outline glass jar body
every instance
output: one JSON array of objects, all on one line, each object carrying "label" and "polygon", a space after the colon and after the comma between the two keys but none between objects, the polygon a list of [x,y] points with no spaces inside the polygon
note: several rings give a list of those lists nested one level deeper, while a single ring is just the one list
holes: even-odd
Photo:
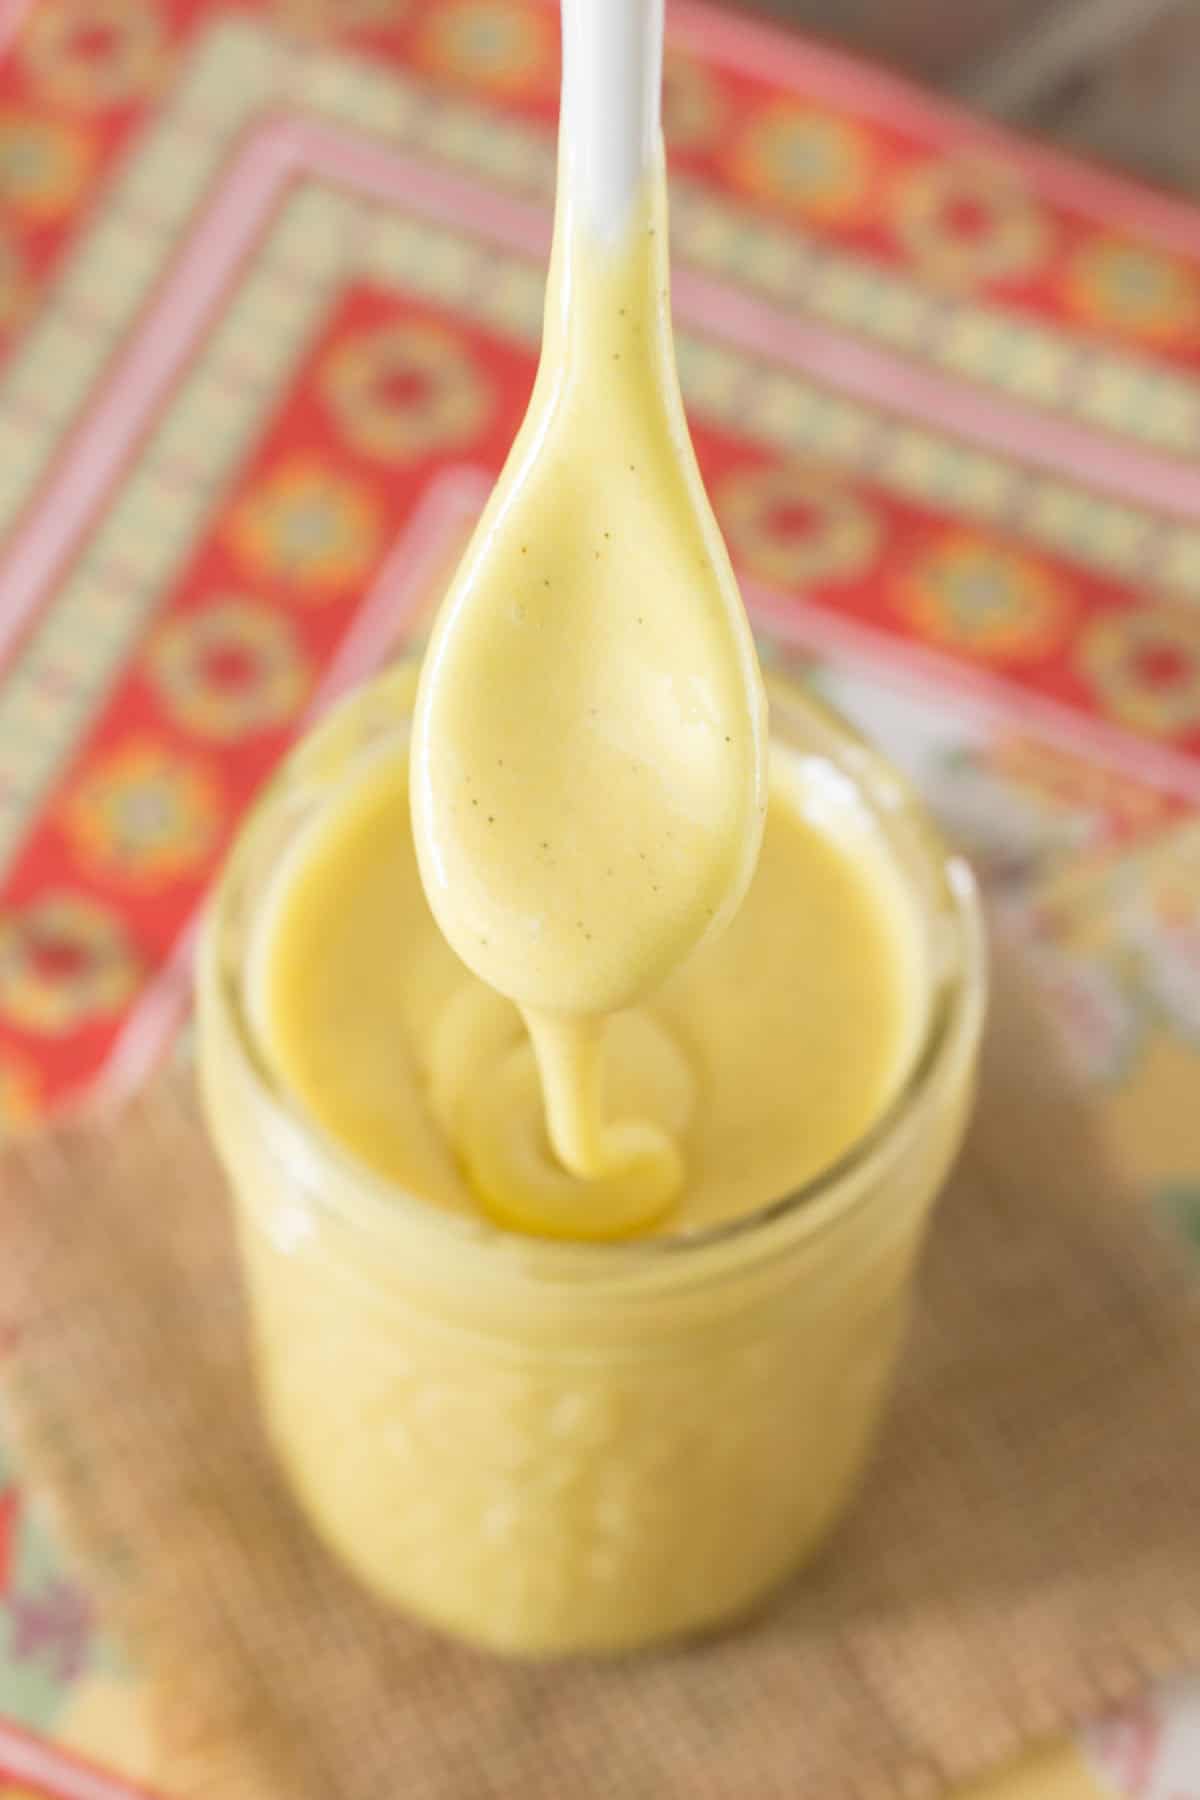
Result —
[{"label": "glass jar body", "polygon": [[[619,1246],[556,1245],[439,1214],[415,1197],[385,1191],[269,1089],[238,1002],[259,886],[316,807],[335,803],[339,785],[387,731],[403,731],[412,673],[401,668],[350,701],[294,756],[261,805],[233,859],[206,932],[201,961],[201,1064],[209,1119],[232,1185],[255,1336],[258,1379],[270,1433],[299,1498],[329,1544],[381,1597],[478,1644],[521,1655],[624,1649],[716,1626],[746,1611],[812,1553],[844,1507],[864,1460],[896,1363],[920,1241],[969,1108],[982,989],[975,896],[961,875],[947,884],[936,843],[913,813],[909,853],[927,860],[931,971],[954,953],[939,1039],[923,1078],[867,1146],[824,1180],[756,1217],[699,1237]],[[860,781],[888,775],[842,728],[793,694],[778,728],[825,732]]]}]

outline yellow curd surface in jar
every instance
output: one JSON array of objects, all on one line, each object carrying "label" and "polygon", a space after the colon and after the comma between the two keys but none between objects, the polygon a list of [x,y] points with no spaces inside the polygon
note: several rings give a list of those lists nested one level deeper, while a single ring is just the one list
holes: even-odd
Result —
[{"label": "yellow curd surface in jar", "polygon": [[[826,762],[779,748],[773,756],[766,833],[752,884],[730,926],[700,947],[640,1005],[605,1016],[600,1043],[605,1114],[646,1120],[675,1145],[685,1177],[671,1210],[640,1233],[677,1234],[742,1217],[799,1187],[837,1159],[879,1116],[908,1068],[922,1021],[919,929],[877,828],[847,778]],[[520,1011],[465,968],[438,930],[425,897],[409,828],[407,753],[383,752],[294,846],[263,913],[253,979],[252,1012],[276,1079],[326,1133],[382,1178],[438,1207],[507,1224],[506,1177],[536,1196],[555,1236],[580,1237],[579,1217],[610,1238],[607,1192],[561,1168],[549,1138],[536,1059]]]}]

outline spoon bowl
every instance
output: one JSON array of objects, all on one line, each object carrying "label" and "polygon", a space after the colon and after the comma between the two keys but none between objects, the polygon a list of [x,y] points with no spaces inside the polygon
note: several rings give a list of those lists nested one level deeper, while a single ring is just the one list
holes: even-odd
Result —
[{"label": "spoon bowl", "polygon": [[423,880],[439,926],[464,962],[486,982],[525,1008],[575,1016],[613,1011],[646,993],[738,906],[756,864],[765,802],[765,699],[746,616],[687,433],[670,332],[664,159],[658,121],[662,0],[565,0],[563,109],[558,206],[541,365],[528,415],[436,623],[418,694],[412,757],[412,805]]}]

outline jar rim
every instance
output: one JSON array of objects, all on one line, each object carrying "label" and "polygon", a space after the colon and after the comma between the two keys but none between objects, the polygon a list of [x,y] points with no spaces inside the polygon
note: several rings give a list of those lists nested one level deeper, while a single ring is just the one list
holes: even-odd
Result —
[{"label": "jar rim", "polygon": [[[468,1217],[437,1207],[373,1169],[324,1129],[284,1088],[262,1057],[243,1001],[244,967],[225,967],[222,949],[245,861],[282,799],[305,741],[294,747],[253,805],[238,835],[205,918],[198,961],[201,992],[221,1029],[221,1056],[234,1055],[239,1079],[252,1096],[260,1126],[290,1163],[303,1158],[319,1176],[306,1182],[324,1207],[370,1234],[418,1227],[449,1247],[470,1246],[486,1254],[536,1256],[547,1279],[678,1272],[734,1246],[750,1247],[795,1223],[811,1238],[842,1221],[873,1191],[872,1172],[899,1154],[918,1120],[972,1056],[980,1034],[986,998],[986,941],[977,883],[965,858],[949,849],[906,780],[834,710],[793,677],[770,669],[764,675],[770,698],[822,722],[841,747],[854,752],[854,777],[874,814],[903,809],[918,828],[921,854],[937,889],[954,944],[951,969],[941,973],[905,1077],[886,1106],[840,1156],[790,1191],[744,1214],[691,1230],[616,1241],[572,1241],[521,1234],[480,1215]],[[341,701],[316,729],[316,736],[381,686],[415,679],[416,659],[411,653]]]}]

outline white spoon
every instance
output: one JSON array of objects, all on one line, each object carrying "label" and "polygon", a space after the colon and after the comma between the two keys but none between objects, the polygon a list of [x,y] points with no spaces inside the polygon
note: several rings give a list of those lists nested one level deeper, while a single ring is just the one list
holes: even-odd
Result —
[{"label": "white spoon", "polygon": [[[563,0],[564,60],[558,202],[541,363],[528,415],[437,619],[420,684],[412,748],[413,825],[425,890],[444,935],[476,975],[524,1008],[537,1043],[595,1036],[585,1022],[642,998],[739,904],[756,862],[765,803],[765,703],[748,623],[688,437],[674,363],[668,296],[664,157],[659,123],[663,0]],[[591,1160],[559,1139],[554,1146],[571,1168]]]}]

